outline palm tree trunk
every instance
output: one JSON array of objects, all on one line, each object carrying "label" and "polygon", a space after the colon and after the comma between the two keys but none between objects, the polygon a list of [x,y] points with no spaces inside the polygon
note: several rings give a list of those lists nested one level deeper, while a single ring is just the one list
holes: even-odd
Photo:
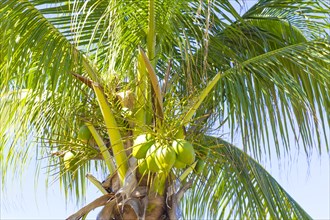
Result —
[{"label": "palm tree trunk", "polygon": [[103,182],[102,186],[108,191],[113,191],[100,197],[87,205],[74,214],[67,218],[69,220],[76,220],[80,219],[86,215],[92,210],[98,207],[103,206],[97,218],[98,220],[111,219],[121,220],[124,219],[145,219],[149,220],[160,219],[177,219],[180,217],[179,202],[183,195],[191,186],[191,182],[189,182],[180,189],[177,189],[167,181],[165,188],[167,189],[163,195],[152,192],[152,185],[148,184],[151,177],[147,175],[142,176],[138,173],[139,185],[137,185],[132,192],[125,192],[125,187],[120,187],[120,181],[117,175],[109,178]]}]

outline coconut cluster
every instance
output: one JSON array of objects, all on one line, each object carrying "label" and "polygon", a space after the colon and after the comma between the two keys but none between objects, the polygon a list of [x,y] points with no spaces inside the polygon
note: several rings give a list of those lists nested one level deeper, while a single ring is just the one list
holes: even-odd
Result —
[{"label": "coconut cluster", "polygon": [[152,172],[158,172],[162,171],[168,173],[172,167],[180,168],[184,168],[188,165],[191,165],[195,160],[195,152],[193,147],[191,143],[183,139],[177,139],[172,141],[155,139],[152,135],[148,134],[142,134],[137,137],[134,141],[134,145],[132,151],[133,156],[138,159],[138,163],[139,171],[142,174],[149,171]]}]

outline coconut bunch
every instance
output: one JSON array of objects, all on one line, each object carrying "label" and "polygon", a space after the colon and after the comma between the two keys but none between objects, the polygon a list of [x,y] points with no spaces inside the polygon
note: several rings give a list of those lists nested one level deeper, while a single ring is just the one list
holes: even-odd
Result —
[{"label": "coconut bunch", "polygon": [[173,167],[180,169],[192,164],[195,160],[195,152],[193,147],[191,143],[183,139],[179,139],[171,141],[166,140],[160,140],[156,138],[149,134],[142,134],[135,139],[132,154],[133,156],[138,159],[139,172],[143,174],[143,173],[148,172],[157,172],[161,171],[167,173],[169,173]]}]

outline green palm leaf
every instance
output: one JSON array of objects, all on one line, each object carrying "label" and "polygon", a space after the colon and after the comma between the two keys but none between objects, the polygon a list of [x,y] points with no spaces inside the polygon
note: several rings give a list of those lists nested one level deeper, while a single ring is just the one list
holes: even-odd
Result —
[{"label": "green palm leaf", "polygon": [[265,169],[247,154],[238,148],[221,139],[209,136],[205,136],[204,147],[210,148],[211,152],[207,158],[205,158],[206,165],[201,175],[192,177],[195,183],[193,189],[186,194],[183,201],[182,206],[185,218],[190,219],[255,219],[259,218],[282,219],[312,219],[296,202],[276,181]]},{"label": "green palm leaf", "polygon": [[[75,146],[81,149],[85,148],[81,143],[72,143],[80,125],[86,116],[93,113],[92,106],[96,106],[94,100],[90,99],[91,93],[87,88],[72,77],[70,71],[81,72],[80,64],[81,59],[67,39],[28,1],[1,1],[0,13],[2,20],[0,25],[5,31],[1,33],[0,73],[1,100],[0,107],[2,116],[6,116],[5,120],[2,120],[1,133],[9,136],[0,136],[1,153],[4,160],[4,167],[12,168],[17,172],[23,169],[30,156],[29,152],[36,147],[39,157],[49,157],[53,149],[69,150]],[[86,148],[86,153],[79,161],[82,168],[75,177],[77,189],[83,193],[84,184],[77,184],[88,170],[89,164],[83,164],[98,153],[94,149]],[[64,178],[65,185],[69,186],[68,179],[71,174],[59,175]],[[58,165],[60,159],[56,160],[49,160],[50,165]],[[21,91],[29,91],[27,96],[21,98]],[[51,174],[59,173],[58,169],[50,169]],[[2,98],[11,92],[10,100]],[[3,169],[4,178],[8,169]],[[9,150],[5,152],[4,147]],[[35,137],[32,142],[32,135]],[[70,189],[75,190],[75,186]],[[48,148],[41,147],[46,145]]]},{"label": "green palm leaf", "polygon": [[[326,149],[329,149],[327,130],[329,126],[329,118],[326,113],[329,105],[329,61],[329,49],[328,38],[325,29],[328,23],[324,19],[329,9],[322,1],[313,3],[302,1],[298,3],[294,2],[272,1],[263,2],[261,1],[235,22],[224,27],[215,28],[215,33],[210,39],[211,43],[209,49],[210,53],[208,57],[210,68],[209,76],[222,75],[213,95],[203,104],[210,103],[209,112],[216,107],[219,118],[214,117],[209,119],[208,123],[222,124],[223,118],[227,118],[234,135],[234,128],[239,127],[241,131],[241,136],[245,143],[256,157],[261,157],[262,152],[268,152],[269,134],[273,134],[278,155],[287,152],[294,143],[298,141],[300,134],[303,138],[301,142],[307,155],[316,141],[319,152],[323,144],[320,140],[322,135],[324,137]],[[290,142],[288,132],[291,128],[294,132],[295,138]],[[200,84],[200,77],[192,78],[191,84]],[[301,25],[299,21],[307,19],[308,25]],[[209,111],[201,111],[197,114],[197,118]],[[285,150],[280,149],[278,145],[284,145]],[[294,12],[300,8],[300,13]],[[220,104],[215,106],[214,101]],[[259,146],[265,146],[264,150]],[[315,10],[315,14],[310,12]]]},{"label": "green palm leaf", "polygon": [[[313,146],[313,140],[312,136],[314,127],[317,140],[319,140],[322,133],[319,129],[319,122],[314,118],[318,111],[323,123],[321,127],[327,140],[326,128],[329,123],[329,119],[323,120],[325,112],[322,106],[329,106],[329,87],[328,80],[330,76],[328,71],[329,63],[326,62],[330,54],[328,48],[327,42],[322,40],[317,40],[306,43],[300,43],[275,50],[252,58],[238,64],[237,67],[230,69],[225,72],[226,76],[219,86],[223,91],[226,101],[219,100],[222,109],[227,108],[227,112],[234,112],[229,119],[233,128],[236,123],[242,128],[242,137],[247,140],[250,146],[260,146],[262,141],[265,145],[266,143],[264,138],[268,132],[272,132],[274,137],[277,148],[277,153],[279,153],[277,132],[281,133],[284,146],[289,149],[289,141],[288,128],[292,129],[297,137],[299,132],[306,138],[302,140],[306,153],[310,150],[307,146]],[[265,126],[267,121],[271,124],[270,130]],[[317,143],[320,151],[321,143]],[[298,129],[294,128],[297,122]],[[307,59],[306,54],[310,54]],[[316,84],[320,87],[312,86]]]}]

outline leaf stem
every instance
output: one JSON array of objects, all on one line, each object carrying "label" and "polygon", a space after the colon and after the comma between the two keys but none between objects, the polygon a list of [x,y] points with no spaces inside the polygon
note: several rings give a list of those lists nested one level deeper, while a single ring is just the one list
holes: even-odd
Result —
[{"label": "leaf stem", "polygon": [[101,153],[108,168],[111,176],[116,170],[115,166],[113,162],[113,159],[108,150],[108,149],[105,144],[103,140],[95,128],[91,123],[87,122],[85,124],[88,128],[92,134],[92,135],[100,149]]},{"label": "leaf stem", "polygon": [[138,57],[137,78],[136,91],[136,95],[137,99],[135,105],[136,111],[135,118],[139,125],[145,125],[146,123],[146,114],[148,99],[148,90],[149,92],[148,85],[148,79],[146,75],[146,69],[145,65],[143,61],[142,54],[139,53]]},{"label": "leaf stem", "polygon": [[104,195],[109,193],[104,189],[102,185],[93,175],[88,173],[87,175],[86,173],[86,178],[98,188]]},{"label": "leaf stem", "polygon": [[192,165],[187,168],[179,178],[181,182],[182,181],[192,172],[195,167],[197,163],[197,161],[195,161]]},{"label": "leaf stem", "polygon": [[155,55],[156,36],[155,31],[155,0],[149,0],[149,5],[148,24],[148,29],[147,42],[148,56],[152,64],[154,68],[156,64]]},{"label": "leaf stem", "polygon": [[156,74],[152,65],[150,61],[142,49],[141,47],[140,49],[140,53],[142,57],[142,59],[148,71],[149,77],[154,93],[156,97],[156,104],[157,116],[160,116],[158,117],[163,118],[163,100],[160,87],[158,81]]},{"label": "leaf stem", "polygon": [[125,150],[123,142],[121,138],[121,135],[118,129],[117,123],[104,94],[100,87],[98,83],[93,83],[93,87],[100,107],[107,129],[111,144],[113,151],[114,156],[118,169],[118,174],[122,184],[123,182],[128,169],[128,159]]}]

